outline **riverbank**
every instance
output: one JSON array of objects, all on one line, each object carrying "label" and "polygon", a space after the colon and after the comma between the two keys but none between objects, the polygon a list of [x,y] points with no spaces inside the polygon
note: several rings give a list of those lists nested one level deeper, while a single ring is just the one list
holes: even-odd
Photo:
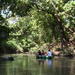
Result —
[{"label": "riverbank", "polygon": [[[22,53],[10,54],[4,54],[0,56],[0,58],[5,57],[10,57],[10,56],[14,58],[18,57],[19,56],[20,57],[21,56],[25,57],[23,56],[27,56],[31,57],[32,56],[36,58],[36,54],[35,53],[31,53],[27,52],[28,53]],[[59,57],[60,58],[66,57],[71,58],[75,57],[75,55],[71,55],[61,54],[60,55],[56,55],[52,56],[55,58]]]}]

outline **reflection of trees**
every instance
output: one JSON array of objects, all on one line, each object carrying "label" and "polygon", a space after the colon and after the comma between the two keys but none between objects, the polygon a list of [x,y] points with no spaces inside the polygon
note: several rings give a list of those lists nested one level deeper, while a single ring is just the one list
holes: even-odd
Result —
[{"label": "reflection of trees", "polygon": [[61,71],[62,75],[70,75],[70,66],[71,68],[70,62],[66,61],[67,59],[65,61],[63,60],[61,64],[62,65],[63,65],[61,68],[61,70],[62,72]]},{"label": "reflection of trees", "polygon": [[27,55],[25,61],[26,59],[25,63],[26,62],[25,66],[26,66],[24,73],[26,75],[32,75],[31,72],[31,70],[29,68],[29,60]]},{"label": "reflection of trees", "polygon": [[69,64],[70,64],[69,69],[70,67],[70,75],[74,75],[75,73],[75,63],[74,59],[72,60],[71,60]]},{"label": "reflection of trees", "polygon": [[31,70],[29,68],[29,60],[28,56],[23,56],[21,60],[21,61],[18,66],[20,67],[16,70],[18,70],[17,75],[32,75],[31,72]]},{"label": "reflection of trees", "polygon": [[7,75],[6,67],[5,63],[0,61],[0,75]]},{"label": "reflection of trees", "polygon": [[75,71],[74,73],[74,66],[75,68],[74,64],[75,65],[73,61],[71,60],[73,59],[64,58],[66,59],[62,58],[64,59],[58,59],[53,62],[53,74],[62,75],[74,75]]},{"label": "reflection of trees", "polygon": [[[7,61],[5,61],[7,62],[1,65],[0,63],[0,71],[1,75],[32,75],[31,70],[29,68],[29,61],[28,56],[18,56],[18,58],[17,56],[13,62],[9,61],[11,62]],[[3,62],[2,61],[2,63],[3,63]]]},{"label": "reflection of trees", "polygon": [[21,55],[23,56],[19,56],[15,58],[15,61],[11,62],[12,61],[8,62],[10,61],[2,62],[0,62],[0,72],[1,74],[0,75],[74,75],[75,71],[74,73],[75,67],[75,63],[74,59],[64,58],[57,58],[52,60],[51,63],[52,61],[51,66],[48,66],[48,60],[46,63],[45,61],[43,65],[42,61],[40,65],[38,63],[38,61],[37,61],[32,57]]}]

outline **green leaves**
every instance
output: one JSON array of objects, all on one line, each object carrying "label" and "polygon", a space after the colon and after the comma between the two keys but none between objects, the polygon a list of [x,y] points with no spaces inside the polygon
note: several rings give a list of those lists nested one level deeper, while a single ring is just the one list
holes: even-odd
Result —
[{"label": "green leaves", "polygon": [[75,13],[75,1],[69,1],[69,2],[65,4],[63,8],[65,13],[64,17],[65,17],[67,25],[69,25],[69,27],[72,26],[74,26],[75,22],[74,24],[75,18],[74,19],[75,14],[74,11]]},{"label": "green leaves", "polygon": [[[28,50],[33,49],[37,49],[45,43],[51,43],[55,40],[57,41],[61,41],[61,38],[65,38],[63,37],[64,36],[69,34],[68,33],[70,32],[65,29],[71,29],[75,27],[75,1],[59,0],[1,0],[0,11],[5,10],[6,10],[8,6],[9,7],[9,11],[13,12],[12,13],[10,17],[7,16],[7,18],[3,18],[2,14],[1,16],[0,14],[0,24],[1,22],[0,26],[5,26],[9,29],[11,29],[11,32],[7,32],[8,35],[9,33],[9,35],[7,42],[11,47],[12,43],[16,48],[17,49],[21,50],[23,51],[24,49]],[[62,37],[61,35],[63,35],[63,36]],[[66,34],[64,35],[63,34]]]}]

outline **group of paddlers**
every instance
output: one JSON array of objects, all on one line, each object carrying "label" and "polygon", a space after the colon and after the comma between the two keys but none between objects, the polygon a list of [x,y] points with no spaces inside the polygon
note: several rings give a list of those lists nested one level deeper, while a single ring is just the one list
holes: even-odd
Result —
[{"label": "group of paddlers", "polygon": [[49,48],[48,52],[44,52],[44,50],[41,51],[39,50],[36,55],[37,58],[49,57],[51,58],[53,55],[52,56],[52,52]]}]

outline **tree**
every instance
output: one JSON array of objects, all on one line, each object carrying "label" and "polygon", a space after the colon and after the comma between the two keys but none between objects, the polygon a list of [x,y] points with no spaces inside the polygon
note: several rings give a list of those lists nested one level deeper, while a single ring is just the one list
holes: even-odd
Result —
[{"label": "tree", "polygon": [[[9,46],[16,47],[17,50],[25,51],[26,50],[34,49],[34,50],[39,48],[45,43],[49,43],[49,44],[57,42],[57,43],[61,43],[61,46],[62,48],[67,47],[69,48],[68,44],[74,44],[73,40],[75,39],[74,32],[75,32],[75,28],[73,27],[75,27],[74,23],[75,19],[75,13],[74,15],[75,10],[74,5],[75,7],[75,1],[67,0],[1,0],[0,10],[1,10],[0,20],[1,24],[0,26],[2,26],[6,27],[10,30],[8,40],[6,41]],[[73,35],[73,39],[72,37]]]}]

